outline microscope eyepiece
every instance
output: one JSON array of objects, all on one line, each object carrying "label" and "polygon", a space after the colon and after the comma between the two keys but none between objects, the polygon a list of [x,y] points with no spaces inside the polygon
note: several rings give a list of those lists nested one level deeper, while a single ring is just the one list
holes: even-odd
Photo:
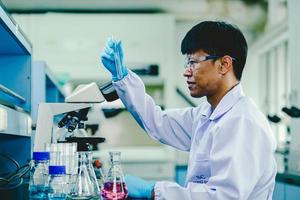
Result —
[{"label": "microscope eyepiece", "polygon": [[68,132],[71,133],[77,128],[73,126],[68,126]]},{"label": "microscope eyepiece", "polygon": [[66,114],[58,123],[58,127],[61,128],[66,127],[69,133],[71,133],[77,128],[81,129],[84,128],[84,121],[86,121],[88,120],[87,116],[89,109],[90,108],[83,108],[85,109],[81,109],[78,111],[73,111]]},{"label": "microscope eyepiece", "polygon": [[68,124],[72,117],[76,116],[77,113],[74,111],[67,113],[58,123],[58,127],[61,128],[67,125],[68,125]]},{"label": "microscope eyepiece", "polygon": [[73,132],[76,128],[79,122],[79,118],[76,116],[75,116],[71,118],[68,124],[68,132]]}]

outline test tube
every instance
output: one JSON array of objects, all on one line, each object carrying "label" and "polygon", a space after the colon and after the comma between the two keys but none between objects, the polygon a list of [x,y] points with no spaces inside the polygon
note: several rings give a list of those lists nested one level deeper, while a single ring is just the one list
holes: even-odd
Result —
[{"label": "test tube", "polygon": [[113,45],[114,53],[114,58],[116,67],[117,77],[119,81],[122,77],[121,78],[122,74],[121,69],[120,56],[119,52],[117,48],[117,41],[119,40],[114,40],[112,36]]}]

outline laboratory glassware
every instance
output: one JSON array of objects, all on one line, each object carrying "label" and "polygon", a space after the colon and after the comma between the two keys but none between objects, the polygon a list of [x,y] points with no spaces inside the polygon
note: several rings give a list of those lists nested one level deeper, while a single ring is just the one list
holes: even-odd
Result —
[{"label": "laboratory glassware", "polygon": [[117,44],[118,40],[115,40],[112,37],[113,42],[114,41],[113,46],[114,54],[114,58],[116,67],[117,77],[119,81],[122,77],[120,76],[122,76],[122,72],[120,70],[122,69],[121,64],[120,55],[121,57],[119,50],[118,52]]},{"label": "laboratory glassware", "polygon": [[102,188],[101,194],[104,200],[123,200],[127,198],[128,194],[127,186],[126,185],[121,166],[121,152],[115,151],[111,151],[110,153],[109,151],[110,159],[110,165],[111,165],[105,178],[103,189]]},{"label": "laboratory glassware", "polygon": [[94,192],[93,196],[95,197],[99,197],[100,195],[100,191],[98,183],[95,172],[93,165],[93,154],[92,152],[88,152],[86,153],[87,157],[87,168],[89,176],[94,188],[93,192]]},{"label": "laboratory glassware", "polygon": [[50,155],[49,152],[33,152],[33,159],[31,163],[32,165],[30,171],[29,193],[30,199],[47,199],[48,195],[48,171]]},{"label": "laboratory glassware", "polygon": [[95,194],[95,187],[91,178],[90,177],[88,170],[87,163],[88,165],[86,152],[78,152],[79,160],[79,165],[78,172],[77,174],[75,183],[73,187],[69,196],[73,199],[88,199],[92,198]]},{"label": "laboratory glassware", "polygon": [[49,184],[49,191],[48,196],[49,200],[65,200],[67,197],[66,175],[66,173],[65,166],[49,166],[49,179],[50,177]]},{"label": "laboratory glassware", "polygon": [[78,169],[78,156],[76,150],[77,152],[77,143],[46,143],[45,148],[45,150],[50,152],[50,165],[57,166],[62,165],[60,166],[65,166],[66,170],[66,176],[67,192],[69,193],[73,187],[75,183],[77,173]]}]

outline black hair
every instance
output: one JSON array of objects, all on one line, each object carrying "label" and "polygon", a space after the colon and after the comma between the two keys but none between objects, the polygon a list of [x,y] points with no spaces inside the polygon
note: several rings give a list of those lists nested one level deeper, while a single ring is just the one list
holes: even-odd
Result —
[{"label": "black hair", "polygon": [[205,21],[196,25],[189,31],[187,33],[182,41],[181,46],[181,50],[182,54],[191,54],[199,50],[202,50],[211,55],[215,55],[220,56],[228,55],[234,58],[233,61],[233,67],[234,73],[237,79],[240,80],[242,75],[243,70],[246,62],[247,54],[248,49],[246,40],[239,28],[233,25],[220,21]]}]

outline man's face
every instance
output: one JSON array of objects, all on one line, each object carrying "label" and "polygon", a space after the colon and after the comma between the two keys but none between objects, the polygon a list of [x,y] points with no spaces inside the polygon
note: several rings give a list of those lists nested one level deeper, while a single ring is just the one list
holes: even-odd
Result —
[{"label": "man's face", "polygon": [[183,76],[187,78],[187,82],[191,97],[200,97],[212,95],[216,92],[220,83],[221,77],[222,76],[218,71],[218,67],[220,64],[219,60],[214,61],[213,59],[208,59],[207,61],[205,56],[209,56],[210,55],[201,50],[199,50],[195,52],[195,53],[187,55],[187,61],[188,65],[187,65],[184,73]]}]

